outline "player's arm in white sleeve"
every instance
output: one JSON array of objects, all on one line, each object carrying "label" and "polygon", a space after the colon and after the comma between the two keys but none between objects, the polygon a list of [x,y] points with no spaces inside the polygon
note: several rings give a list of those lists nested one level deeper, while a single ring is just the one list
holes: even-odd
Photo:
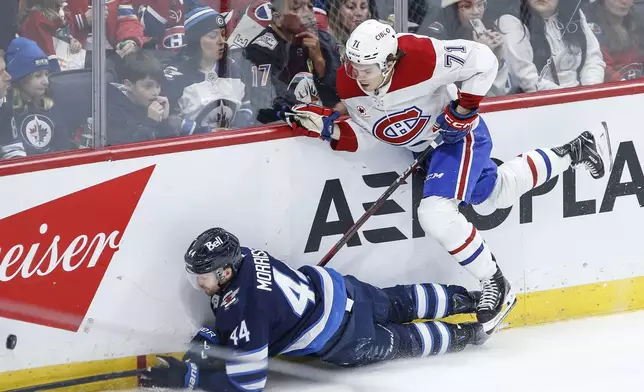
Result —
[{"label": "player's arm in white sleeve", "polygon": [[580,81],[581,85],[591,85],[603,83],[604,79],[606,65],[604,61],[599,42],[597,38],[588,25],[586,18],[581,10],[580,12],[582,29],[586,38],[587,45],[585,62],[582,66],[580,74]]},{"label": "player's arm in white sleeve", "polygon": [[436,57],[436,66],[432,78],[444,85],[461,82],[461,87],[459,93],[459,105],[464,108],[474,110],[478,108],[480,102],[492,86],[497,76],[498,68],[498,62],[497,58],[489,47],[477,42],[465,40],[440,40],[429,38],[433,47]]},{"label": "player's arm in white sleeve", "polygon": [[200,372],[198,386],[201,389],[208,391],[223,391],[260,392],[264,389],[267,377],[269,330],[269,318],[265,311],[256,306],[247,307],[243,317],[234,323],[226,323],[221,331],[222,345],[228,349],[233,350],[236,360],[226,360],[225,365],[225,371],[217,370],[208,371],[204,369]]}]

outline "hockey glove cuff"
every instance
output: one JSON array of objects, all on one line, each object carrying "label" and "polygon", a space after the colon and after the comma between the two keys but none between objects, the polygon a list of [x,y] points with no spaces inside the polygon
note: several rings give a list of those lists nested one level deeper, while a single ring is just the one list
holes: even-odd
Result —
[{"label": "hockey glove cuff", "polygon": [[320,138],[326,141],[331,141],[334,130],[334,122],[340,117],[340,113],[331,109],[311,104],[305,104],[303,105],[297,105],[292,108],[292,116],[298,126],[292,126],[294,130],[308,137]]},{"label": "hockey glove cuff", "polygon": [[181,361],[175,358],[167,356],[157,356],[158,366],[150,368],[140,375],[140,386],[150,388],[181,388],[194,389],[198,387],[199,383],[199,368],[197,364],[189,362]]},{"label": "hockey glove cuff", "polygon": [[479,109],[472,110],[470,113],[464,115],[457,112],[456,108],[459,104],[458,100],[451,102],[437,118],[433,128],[434,132],[440,131],[443,136],[444,143],[452,144],[458,142],[470,132],[478,119]]}]

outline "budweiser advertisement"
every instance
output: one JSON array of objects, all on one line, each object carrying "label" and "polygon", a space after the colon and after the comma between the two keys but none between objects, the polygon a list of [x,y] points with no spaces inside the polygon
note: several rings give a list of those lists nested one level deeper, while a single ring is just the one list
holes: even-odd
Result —
[{"label": "budweiser advertisement", "polygon": [[151,176],[155,166],[145,168],[72,193],[26,210],[0,220],[0,313],[1,317],[72,331],[78,330],[84,318],[114,254],[118,251],[124,233]]}]

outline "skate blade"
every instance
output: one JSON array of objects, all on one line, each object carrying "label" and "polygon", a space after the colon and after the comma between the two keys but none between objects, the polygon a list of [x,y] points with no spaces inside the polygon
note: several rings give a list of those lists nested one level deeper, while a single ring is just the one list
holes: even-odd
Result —
[{"label": "skate blade", "polygon": [[491,320],[482,324],[484,331],[489,335],[493,334],[498,327],[509,314],[516,304],[517,300],[516,296],[512,290],[511,290],[506,297],[504,304],[504,308]]},{"label": "skate blade", "polygon": [[[606,121],[601,121],[604,131],[600,136],[601,142],[598,141],[599,151],[603,158],[605,157],[604,163],[606,168],[607,168],[606,172],[609,173],[613,170],[614,161],[612,147],[609,130]],[[608,164],[606,164],[606,160],[608,160]]]}]

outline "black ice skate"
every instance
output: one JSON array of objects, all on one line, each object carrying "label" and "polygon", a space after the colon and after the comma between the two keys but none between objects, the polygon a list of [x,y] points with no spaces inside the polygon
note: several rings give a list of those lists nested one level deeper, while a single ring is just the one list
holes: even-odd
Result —
[{"label": "black ice skate", "polygon": [[606,172],[611,172],[613,160],[612,153],[612,148],[606,123],[602,122],[602,129],[594,132],[585,131],[575,139],[564,145],[551,150],[561,157],[568,155],[572,158],[572,167],[585,166],[589,171],[592,177],[596,179],[603,177]]},{"label": "black ice skate", "polygon": [[453,314],[463,314],[474,313],[476,312],[476,308],[481,296],[481,291],[473,291],[466,294],[454,294],[452,298],[453,303]]},{"label": "black ice skate", "polygon": [[491,335],[505,318],[516,304],[517,299],[509,283],[504,277],[497,265],[497,270],[493,276],[489,279],[481,281],[482,287],[481,298],[476,309],[477,319],[487,334]]},{"label": "black ice skate", "polygon": [[458,352],[463,350],[468,344],[477,345],[482,345],[485,341],[489,339],[489,335],[484,330],[482,324],[475,322],[468,322],[470,323],[465,323],[450,325],[450,330],[452,341],[452,343],[448,352]]}]

